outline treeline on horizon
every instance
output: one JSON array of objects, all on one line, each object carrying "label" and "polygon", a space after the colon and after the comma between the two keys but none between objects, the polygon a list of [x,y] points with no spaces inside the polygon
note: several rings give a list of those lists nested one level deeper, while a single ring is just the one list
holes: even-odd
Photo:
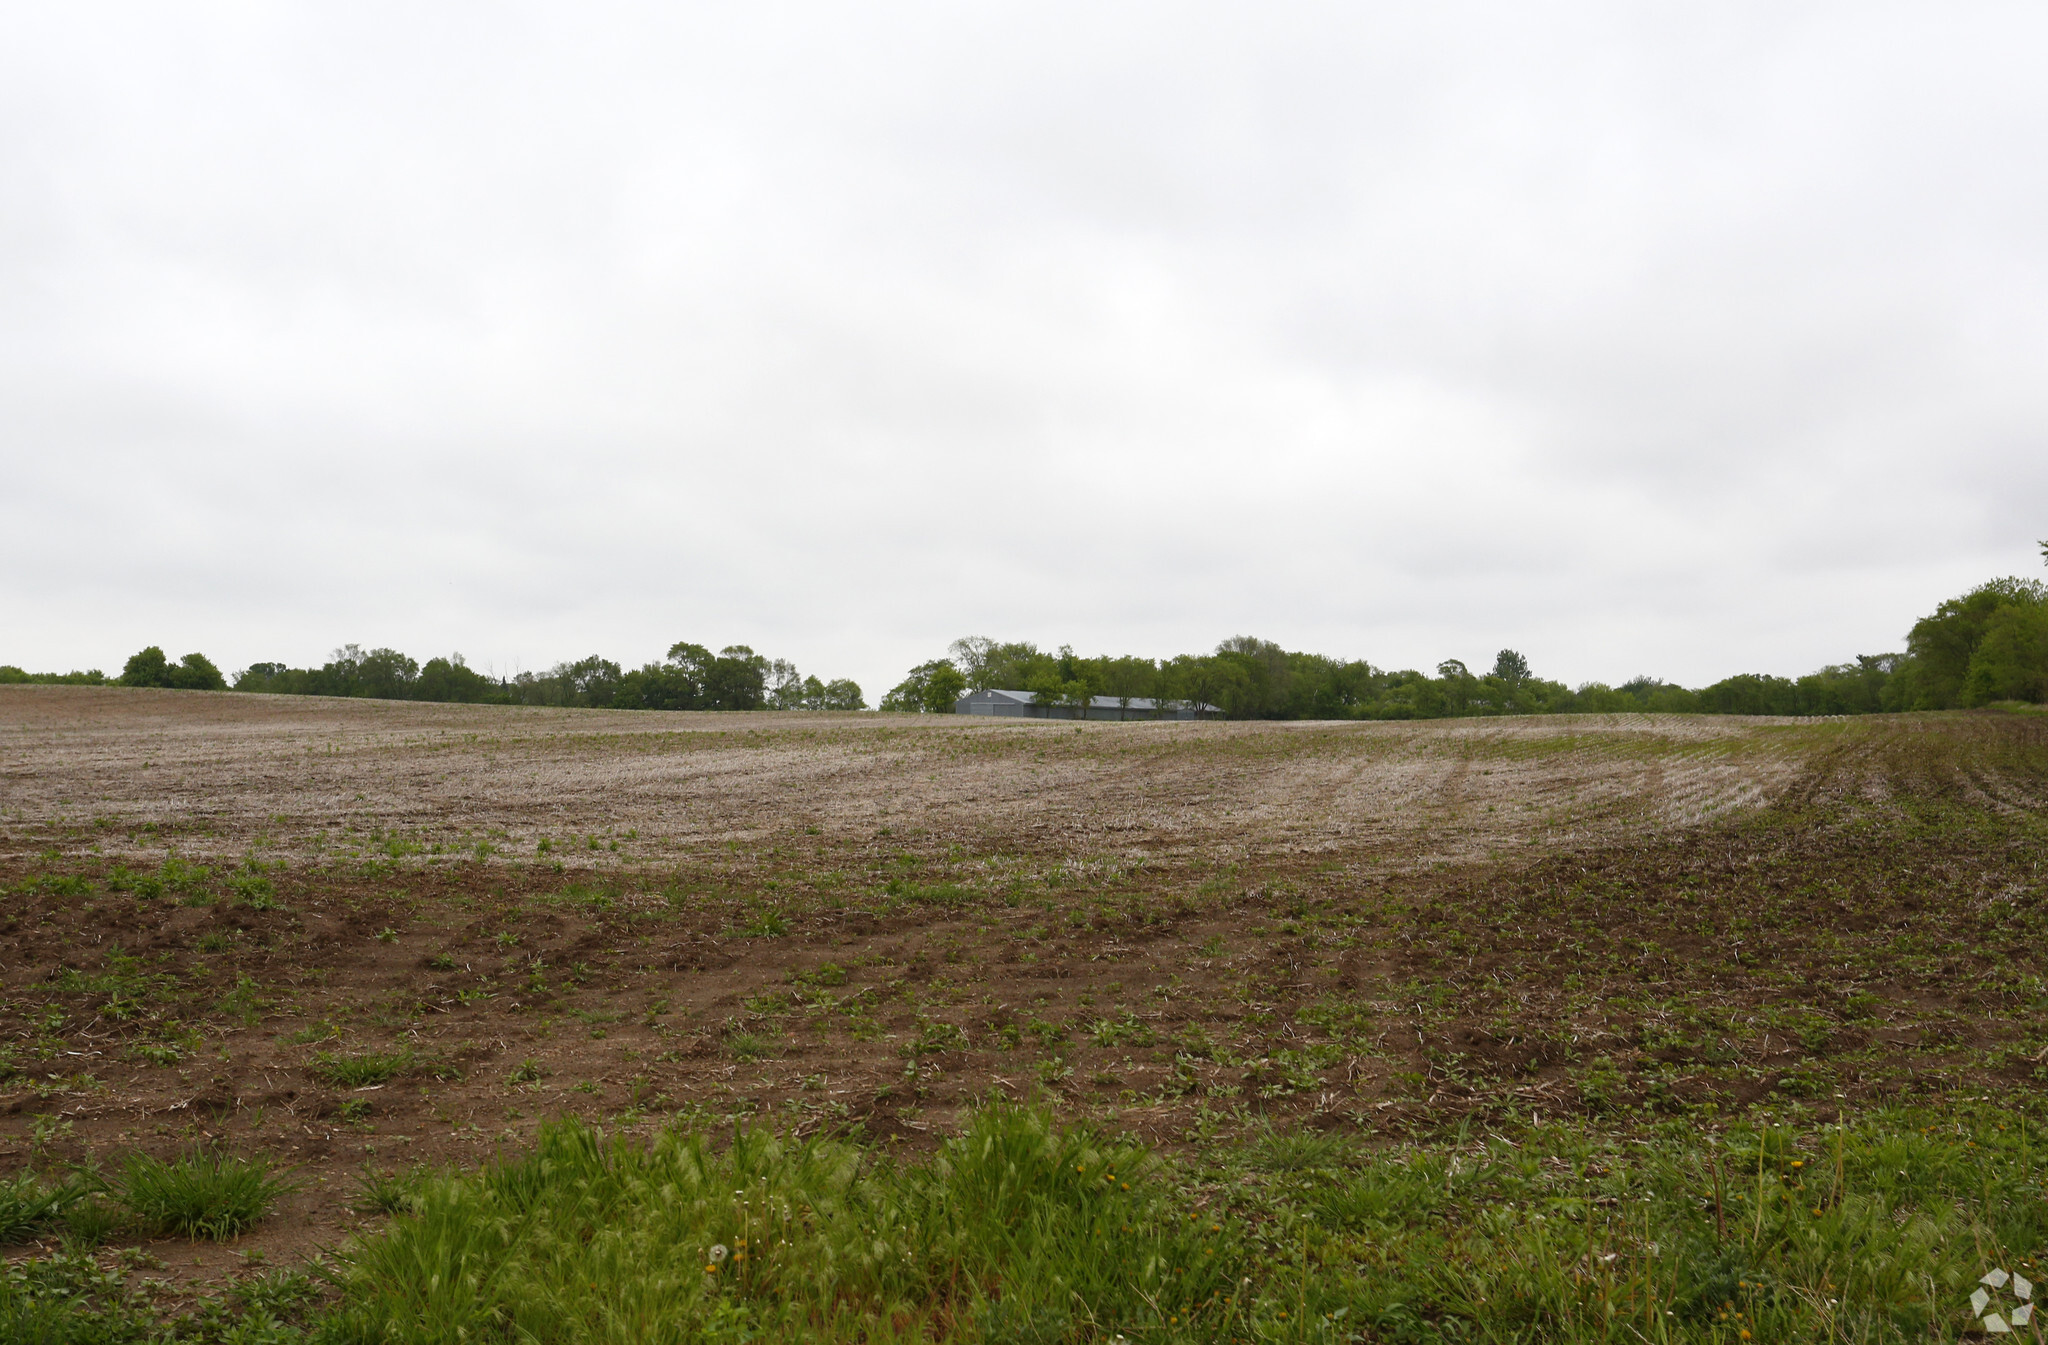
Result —
[{"label": "treeline on horizon", "polygon": [[116,679],[96,671],[32,675],[12,666],[0,666],[0,682],[112,685],[458,703],[662,710],[866,710],[862,689],[852,680],[803,676],[790,661],[769,658],[744,645],[729,646],[715,653],[701,645],[678,641],[664,659],[630,671],[600,655],[499,679],[470,668],[459,653],[421,663],[396,650],[345,645],[319,668],[292,668],[277,662],[255,662],[228,681],[205,655],[193,652],[174,664],[157,645],[134,654]]},{"label": "treeline on horizon", "polygon": [[1969,708],[2002,703],[2048,701],[2048,584],[2008,577],[1946,602],[1911,628],[1905,653],[1866,655],[1795,678],[1744,673],[1695,690],[1643,676],[1613,686],[1595,681],[1575,687],[1536,676],[1521,653],[1502,649],[1489,670],[1475,671],[1459,660],[1445,660],[1433,674],[1292,651],[1254,637],[1233,637],[1208,655],[1182,655],[1161,662],[1141,657],[1080,657],[1066,646],[1050,654],[1027,642],[1005,643],[975,636],[954,642],[947,657],[920,665],[883,698],[882,710],[948,712],[964,691],[995,688],[1031,692],[1038,703],[1078,708],[1103,695],[1126,705],[1140,697],[1187,705],[1213,705],[1225,717],[1244,719],[1409,719],[1521,714],[1647,712],[1807,716]]},{"label": "treeline on horizon", "polygon": [[[1695,690],[1649,677],[1574,687],[1538,676],[1518,652],[1503,649],[1484,672],[1447,659],[1433,674],[1293,651],[1254,637],[1233,637],[1211,653],[1170,658],[1092,657],[970,636],[952,644],[948,656],[919,665],[881,701],[881,711],[946,712],[970,688],[1030,691],[1043,703],[1077,707],[1100,695],[1127,703],[1142,698],[1213,707],[1224,717],[1249,719],[1402,719],[1585,712],[1652,712],[1813,716],[2048,703],[2048,584],[2008,577],[1979,586],[1914,623],[1903,653],[1866,655],[1795,678],[1743,673]],[[425,701],[662,710],[865,710],[861,687],[849,680],[822,681],[740,644],[713,651],[681,641],[662,660],[631,671],[598,656],[501,679],[468,668],[459,654],[420,663],[394,650],[343,646],[320,668],[296,669],[277,663],[254,663],[231,679],[234,691]],[[131,657],[117,679],[97,671],[35,674],[0,664],[0,683],[108,684],[200,690],[230,690],[229,680],[201,653],[172,661],[152,645]]]}]

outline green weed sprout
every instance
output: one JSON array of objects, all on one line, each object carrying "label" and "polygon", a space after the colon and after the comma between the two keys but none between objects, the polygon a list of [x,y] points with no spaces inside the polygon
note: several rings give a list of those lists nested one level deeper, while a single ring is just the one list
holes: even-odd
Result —
[{"label": "green weed sprout", "polygon": [[[2010,1334],[2013,1328],[2031,1325],[2034,1306],[2032,1301],[2033,1285],[2024,1275],[2008,1272],[2002,1268],[1995,1268],[1982,1276],[1970,1299],[1972,1314],[1981,1318],[1983,1328],[1989,1334]],[[2015,1302],[2008,1308],[2003,1300],[2008,1290]]]}]

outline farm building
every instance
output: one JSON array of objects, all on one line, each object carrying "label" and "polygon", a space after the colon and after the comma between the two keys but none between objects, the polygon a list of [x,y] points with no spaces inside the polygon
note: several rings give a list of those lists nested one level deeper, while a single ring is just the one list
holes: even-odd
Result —
[{"label": "farm building", "polygon": [[[1077,706],[1065,704],[1039,704],[1034,693],[1018,690],[991,689],[971,692],[956,700],[955,713],[964,714],[1067,719],[1083,718]],[[1213,717],[1220,713],[1217,707],[1204,703],[1173,701],[1158,702],[1151,698],[1134,697],[1126,701],[1107,696],[1094,696],[1086,710],[1085,717],[1092,720],[1185,720]]]}]

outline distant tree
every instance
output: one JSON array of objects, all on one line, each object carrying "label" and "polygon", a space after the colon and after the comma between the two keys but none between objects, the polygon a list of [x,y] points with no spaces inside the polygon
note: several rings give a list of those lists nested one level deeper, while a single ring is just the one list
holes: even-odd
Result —
[{"label": "distant tree", "polygon": [[1959,697],[1962,706],[1980,706],[2000,701],[2048,702],[2048,604],[2014,604],[1999,608],[1990,618],[1970,658]]},{"label": "distant tree", "polygon": [[378,648],[355,658],[353,695],[379,699],[410,699],[420,670],[416,661],[401,652],[387,648]]},{"label": "distant tree", "polygon": [[1449,713],[1453,715],[1463,714],[1471,703],[1476,689],[1476,680],[1462,660],[1446,659],[1439,664],[1437,670],[1443,701]]},{"label": "distant tree", "polygon": [[119,681],[124,686],[201,690],[226,690],[228,684],[218,668],[200,652],[187,653],[176,665],[170,662],[160,647],[151,645],[128,658]]},{"label": "distant tree", "polygon": [[968,636],[955,640],[949,647],[950,659],[963,676],[968,686],[975,690],[985,690],[994,685],[993,678],[997,673],[1001,648],[996,642],[986,637]]},{"label": "distant tree", "polygon": [[223,691],[227,689],[226,681],[219,669],[201,653],[193,652],[184,656],[178,665],[167,670],[168,685],[174,688],[190,690]]},{"label": "distant tree", "polygon": [[492,680],[468,667],[462,655],[458,652],[449,656],[429,659],[420,669],[412,690],[413,698],[423,701],[459,703],[480,703],[490,698],[495,689]]},{"label": "distant tree", "polygon": [[826,684],[814,675],[805,678],[802,684],[801,708],[814,711],[825,710]]},{"label": "distant tree", "polygon": [[769,662],[767,669],[767,703],[771,709],[787,711],[804,708],[806,685],[793,663],[783,659],[774,659]]},{"label": "distant tree", "polygon": [[235,675],[231,688],[237,691],[256,692],[269,692],[279,689],[274,684],[291,671],[284,663],[259,661],[250,664]]},{"label": "distant tree", "polygon": [[933,670],[926,682],[923,693],[923,709],[929,713],[954,713],[959,698],[967,691],[967,680],[959,670],[948,662]]},{"label": "distant tree", "polygon": [[966,686],[966,678],[949,659],[938,659],[914,667],[903,681],[886,694],[879,708],[886,712],[915,713],[949,713]]},{"label": "distant tree", "polygon": [[1233,718],[1253,718],[1284,713],[1293,693],[1293,661],[1284,649],[1272,641],[1241,635],[1224,640],[1215,648],[1222,682],[1218,689],[1219,702]]},{"label": "distant tree", "polygon": [[595,654],[571,663],[557,665],[548,676],[559,688],[558,704],[596,708],[611,708],[620,690],[624,675],[620,665]]},{"label": "distant tree", "polygon": [[862,691],[858,684],[849,679],[835,679],[825,685],[822,709],[836,711],[861,711],[867,708]]},{"label": "distant tree", "polygon": [[2037,581],[2010,578],[1995,580],[1939,605],[1935,612],[1915,623],[1906,641],[1912,665],[1904,671],[1910,685],[1904,708],[1944,709],[1962,705],[1974,655],[2001,609],[2016,607],[2038,609],[2048,602],[2048,586]]},{"label": "distant tree", "polygon": [[1152,694],[1158,679],[1158,669],[1152,660],[1133,656],[1104,660],[1102,671],[1102,684],[1105,694],[1117,700],[1120,719],[1126,718],[1132,700]]},{"label": "distant tree", "polygon": [[706,708],[736,711],[761,709],[766,699],[766,678],[769,661],[743,644],[723,648],[707,672],[704,685]]},{"label": "distant tree", "polygon": [[1034,669],[1021,688],[1014,688],[1025,691],[1030,697],[1033,705],[1044,708],[1047,717],[1051,716],[1051,711],[1063,703],[1065,683],[1060,676],[1056,666],[1049,662],[1044,666]]},{"label": "distant tree", "polygon": [[1216,703],[1221,694],[1222,678],[1217,660],[1205,656],[1181,655],[1171,660],[1162,672],[1169,698],[1186,702],[1193,708],[1197,718],[1204,717]]},{"label": "distant tree", "polygon": [[1084,719],[1088,717],[1095,694],[1094,687],[1087,681],[1079,677],[1060,683],[1056,698],[1057,704],[1067,709],[1073,718]]},{"label": "distant tree", "polygon": [[1492,675],[1508,685],[1518,685],[1530,677],[1530,667],[1524,656],[1511,649],[1504,649],[1498,652]]},{"label": "distant tree", "polygon": [[121,685],[132,687],[167,687],[171,686],[169,662],[161,647],[151,645],[139,651],[127,660],[120,678]]}]

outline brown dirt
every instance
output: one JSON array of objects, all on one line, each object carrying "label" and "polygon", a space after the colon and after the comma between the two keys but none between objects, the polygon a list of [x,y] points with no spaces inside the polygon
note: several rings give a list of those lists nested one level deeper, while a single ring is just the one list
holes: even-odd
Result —
[{"label": "brown dirt", "polygon": [[[75,688],[0,688],[1,1031],[19,1072],[0,1087],[0,1166],[223,1141],[294,1163],[305,1184],[285,1217],[229,1249],[174,1245],[173,1265],[211,1276],[252,1250],[275,1258],[336,1241],[362,1220],[348,1208],[360,1168],[477,1162],[564,1113],[628,1128],[744,1117],[925,1145],[977,1098],[1029,1097],[1173,1144],[1192,1129],[1302,1124],[1389,1134],[1511,1113],[1685,1114],[1768,1102],[1819,1109],[1958,1086],[2025,1086],[2048,1053],[2032,991],[2005,971],[2043,927],[2037,812],[2048,734],[2039,720],[1987,716],[1824,722],[1629,717],[1376,724],[1051,724],[864,716],[610,714]],[[402,1075],[360,1090],[322,1080],[318,1053],[408,1052]]]}]

